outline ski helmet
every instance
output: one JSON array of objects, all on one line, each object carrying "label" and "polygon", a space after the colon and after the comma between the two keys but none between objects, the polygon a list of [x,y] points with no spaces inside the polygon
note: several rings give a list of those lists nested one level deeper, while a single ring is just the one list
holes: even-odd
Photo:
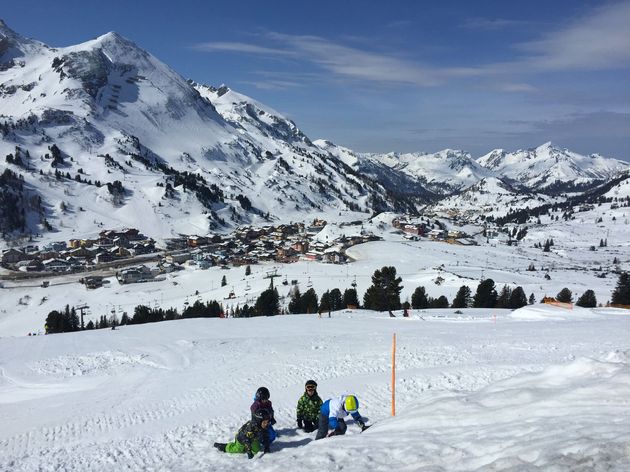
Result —
[{"label": "ski helmet", "polygon": [[260,387],[256,392],[255,396],[255,400],[260,401],[265,401],[269,399],[270,398],[270,394],[269,390],[265,387]]},{"label": "ski helmet", "polygon": [[359,403],[357,397],[353,395],[347,395],[344,401],[344,408],[348,413],[352,413],[357,411],[359,407]]},{"label": "ski helmet", "polygon": [[268,420],[272,417],[268,409],[264,408],[260,408],[253,413],[253,417],[256,421],[256,422],[260,424],[263,420]]},{"label": "ski helmet", "polygon": [[305,388],[308,389],[310,387],[317,388],[317,383],[313,380],[307,380],[305,384]]}]

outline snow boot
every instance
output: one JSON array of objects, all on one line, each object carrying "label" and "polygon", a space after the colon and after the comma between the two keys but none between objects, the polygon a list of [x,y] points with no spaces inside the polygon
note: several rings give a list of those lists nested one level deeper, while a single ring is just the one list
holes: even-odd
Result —
[{"label": "snow boot", "polygon": [[227,444],[225,443],[221,443],[215,442],[213,446],[218,449],[218,450],[222,452],[226,452],[226,448]]}]

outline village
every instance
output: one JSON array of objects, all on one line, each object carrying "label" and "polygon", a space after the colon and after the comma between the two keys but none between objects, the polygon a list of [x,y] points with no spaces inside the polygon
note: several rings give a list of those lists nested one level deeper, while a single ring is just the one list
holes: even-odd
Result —
[{"label": "village", "polygon": [[[229,234],[216,234],[204,236],[182,236],[165,240],[163,248],[157,247],[155,241],[134,228],[101,230],[97,239],[74,239],[50,243],[40,248],[34,245],[4,250],[1,256],[1,266],[10,271],[4,279],[48,277],[62,274],[114,270],[119,284],[155,281],[162,274],[182,269],[186,266],[204,269],[214,266],[226,267],[258,264],[264,262],[292,263],[301,260],[340,264],[348,262],[345,250],[354,245],[382,239],[379,235],[361,230],[359,235],[347,236],[343,235],[331,241],[322,242],[315,237],[328,223],[324,220],[315,218],[310,224],[298,223],[239,228]],[[416,240],[423,237],[433,240],[463,245],[477,245],[476,241],[462,231],[444,229],[440,227],[431,229],[427,223],[408,217],[393,218],[392,227],[407,239]],[[90,275],[79,280],[89,288],[96,288],[102,285],[104,276]],[[142,263],[156,261],[158,267],[150,268]]]}]

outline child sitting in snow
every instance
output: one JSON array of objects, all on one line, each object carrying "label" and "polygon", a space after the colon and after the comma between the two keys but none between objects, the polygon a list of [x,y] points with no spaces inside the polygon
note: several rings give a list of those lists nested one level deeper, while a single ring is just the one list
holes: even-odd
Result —
[{"label": "child sitting in snow", "polygon": [[268,427],[269,443],[273,442],[276,438],[277,434],[272,426],[276,423],[274,416],[274,412],[270,398],[270,393],[267,387],[260,387],[256,392],[254,397],[254,401],[251,406],[250,409],[253,419],[256,412],[261,409],[265,409],[269,412],[270,416],[269,426]]},{"label": "child sitting in snow", "polygon": [[318,420],[320,409],[323,402],[317,392],[317,383],[313,380],[308,380],[305,384],[305,391],[298,401],[297,406],[297,421],[298,427],[308,433],[312,432],[318,428]]},{"label": "child sitting in snow", "polygon": [[237,433],[234,441],[229,443],[221,443],[215,442],[214,447],[223,452],[232,453],[246,453],[249,460],[252,459],[256,453],[262,450],[264,453],[270,452],[269,445],[270,444],[268,432],[270,425],[271,414],[267,409],[261,408],[252,415],[252,419],[243,425]]}]

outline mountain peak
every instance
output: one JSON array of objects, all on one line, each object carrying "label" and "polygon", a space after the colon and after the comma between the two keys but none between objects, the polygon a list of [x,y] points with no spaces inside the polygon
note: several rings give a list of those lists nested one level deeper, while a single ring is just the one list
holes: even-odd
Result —
[{"label": "mountain peak", "polygon": [[34,52],[43,48],[48,48],[43,43],[30,39],[24,37],[10,28],[4,20],[0,19],[0,57],[4,63],[26,55],[31,52]]}]

